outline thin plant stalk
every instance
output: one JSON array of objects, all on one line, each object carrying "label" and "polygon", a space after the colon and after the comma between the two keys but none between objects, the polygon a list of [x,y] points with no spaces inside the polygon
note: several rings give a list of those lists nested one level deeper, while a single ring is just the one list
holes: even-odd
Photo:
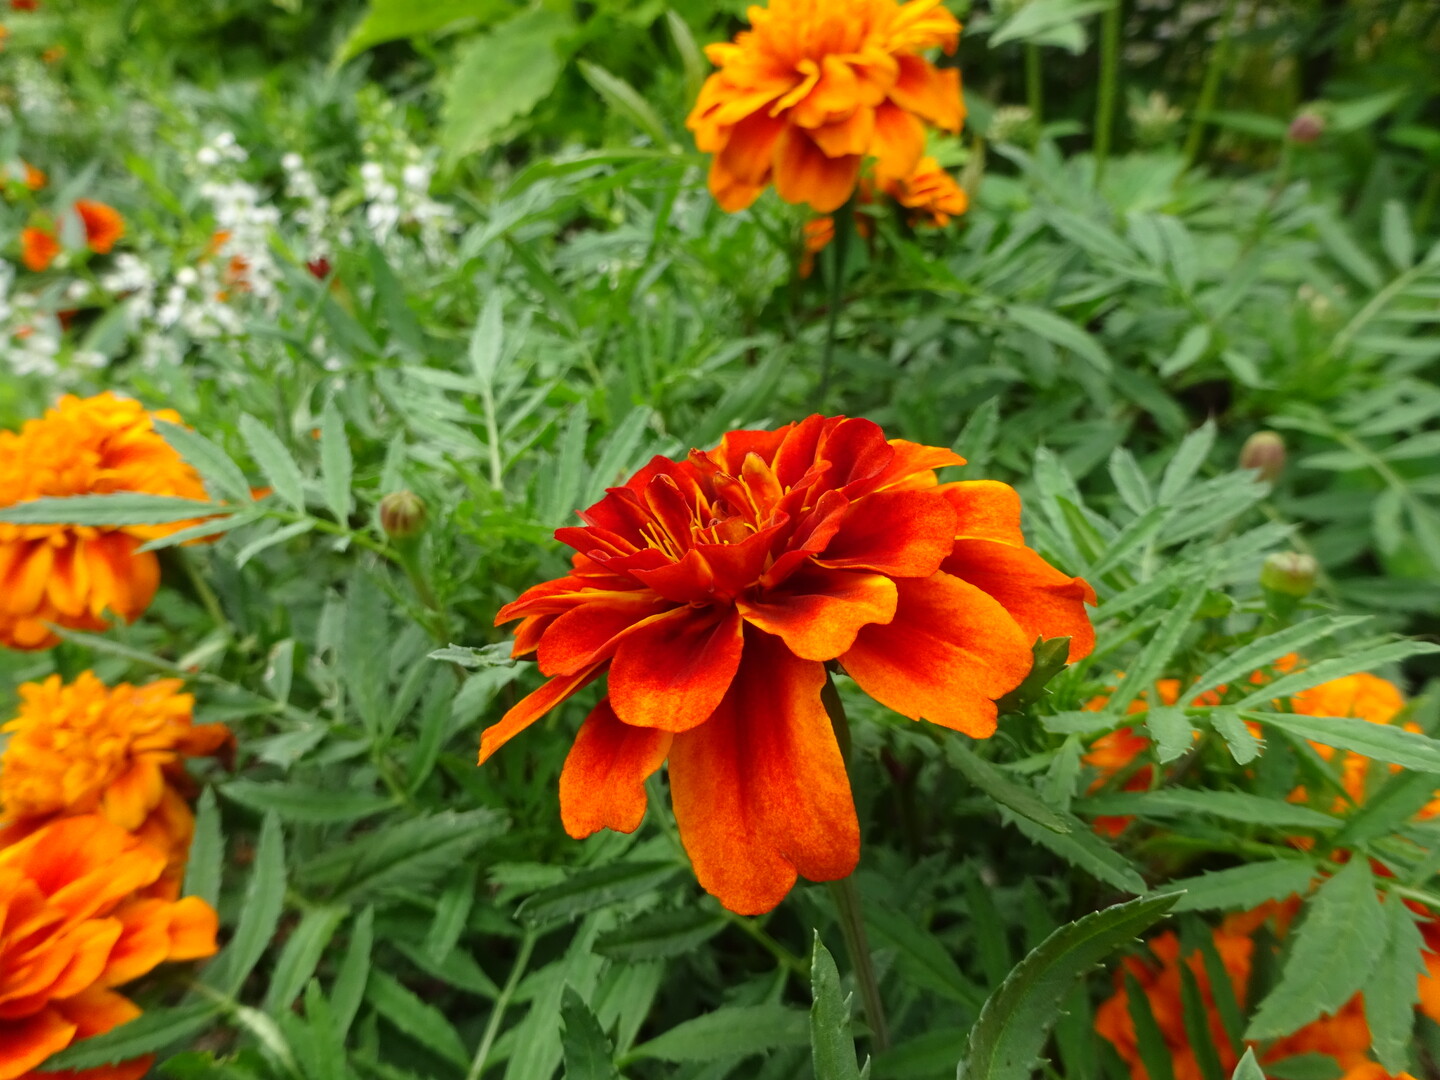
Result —
[{"label": "thin plant stalk", "polygon": [[1099,187],[1111,148],[1119,78],[1123,0],[1115,0],[1102,16],[1100,74],[1095,122],[1094,156],[1095,162],[1095,184]]},{"label": "thin plant stalk", "polygon": [[482,1076],[508,1006],[516,991],[528,965],[537,937],[535,930],[527,930],[521,942],[519,950],[509,976],[494,1005],[486,1028],[465,1080],[478,1080]]},{"label": "thin plant stalk", "polygon": [[853,193],[850,198],[834,215],[835,235],[828,252],[829,281],[830,289],[826,334],[821,360],[819,378],[816,394],[816,411],[825,412],[832,376],[833,357],[836,340],[839,311],[842,304],[851,238],[855,230],[854,211],[856,198]]},{"label": "thin plant stalk", "polygon": [[1228,65],[1231,35],[1237,0],[1226,0],[1221,19],[1219,36],[1208,59],[1200,93],[1196,103],[1183,149],[1184,166],[1187,171],[1195,162],[1207,122],[1205,118],[1215,107],[1220,83]]},{"label": "thin plant stalk", "polygon": [[1024,48],[1027,104],[1037,130],[1043,122],[1043,87],[1040,48],[1033,43],[1027,43]]}]

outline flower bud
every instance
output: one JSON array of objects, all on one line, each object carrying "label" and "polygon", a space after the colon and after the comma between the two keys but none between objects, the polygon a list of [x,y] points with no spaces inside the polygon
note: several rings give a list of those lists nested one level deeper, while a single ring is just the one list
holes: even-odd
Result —
[{"label": "flower bud", "polygon": [[427,519],[427,511],[424,502],[410,490],[389,493],[380,501],[379,514],[381,526],[387,536],[396,540],[407,540],[416,537],[424,530]]},{"label": "flower bud", "polygon": [[1264,481],[1273,485],[1283,473],[1286,462],[1286,446],[1284,440],[1277,432],[1262,430],[1251,435],[1241,449],[1239,461],[1241,468],[1257,470]]},{"label": "flower bud", "polygon": [[1319,569],[1317,561],[1311,555],[1295,552],[1283,552],[1267,555],[1260,573],[1260,585],[1266,591],[1298,599],[1307,596],[1313,589]]},{"label": "flower bud", "polygon": [[1290,141],[1300,144],[1311,144],[1317,141],[1324,133],[1326,126],[1325,118],[1317,112],[1308,110],[1298,114],[1292,119],[1287,132],[1287,136]]}]

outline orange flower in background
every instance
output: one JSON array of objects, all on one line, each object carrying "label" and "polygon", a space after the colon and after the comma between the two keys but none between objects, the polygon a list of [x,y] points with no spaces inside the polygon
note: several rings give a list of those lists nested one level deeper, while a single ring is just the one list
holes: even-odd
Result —
[{"label": "orange flower in background", "polygon": [[39,0],[10,0],[10,6],[12,10],[19,11],[28,11],[32,12],[38,10],[39,6]]},{"label": "orange flower in background", "polygon": [[[1204,1080],[1184,1022],[1181,964],[1190,969],[1200,992],[1213,1045],[1227,1076],[1240,1061],[1229,1039],[1214,998],[1214,988],[1198,948],[1182,958],[1179,939],[1173,931],[1166,931],[1148,941],[1149,956],[1125,958],[1115,976],[1116,992],[1096,1009],[1095,1031],[1110,1042],[1130,1069],[1132,1080],[1149,1080],[1141,1058],[1124,977],[1127,971],[1143,991],[1171,1057],[1175,1080]],[[1307,1053],[1329,1056],[1352,1080],[1389,1080],[1390,1075],[1370,1060],[1371,1035],[1364,1013],[1363,999],[1358,995],[1331,1016],[1324,1016],[1286,1037],[1255,1047],[1262,1065]],[[1274,915],[1282,916],[1275,929],[1283,935],[1288,927],[1287,905],[1271,905],[1254,912],[1231,917],[1213,931],[1212,941],[1230,982],[1237,1003],[1245,1006],[1256,945],[1251,935],[1261,922]]]},{"label": "orange flower in background", "polygon": [[39,273],[47,270],[61,250],[59,241],[51,231],[40,227],[26,227],[21,230],[21,259],[26,268],[34,272]]},{"label": "orange flower in background", "polygon": [[108,254],[125,233],[125,225],[122,217],[115,209],[101,202],[82,199],[75,202],[74,207],[83,224],[89,249],[99,254]]},{"label": "orange flower in background", "polygon": [[193,819],[185,798],[193,792],[183,759],[216,753],[234,743],[229,729],[223,724],[192,726],[193,695],[183,693],[181,680],[162,680],[138,687],[124,683],[109,688],[90,672],[83,672],[72,684],[63,685],[58,675],[20,686],[21,709],[0,731],[10,736],[0,761],[0,845],[29,832],[52,817],[96,813],[168,854],[167,884],[178,888],[193,831]]},{"label": "orange flower in background", "polygon": [[[138,550],[148,541],[192,525],[192,521],[156,526],[93,527],[0,524],[0,646],[24,649],[47,648],[57,640],[45,623],[83,630],[101,630],[108,627],[107,612],[131,622],[147,607],[159,584],[159,564],[155,553]],[[171,410],[149,413],[138,402],[108,392],[86,399],[67,396],[41,418],[28,421],[19,432],[0,431],[0,508],[43,497],[130,491],[205,500],[206,494],[200,478],[154,429],[153,418],[180,422]]]},{"label": "orange flower in background", "polygon": [[[61,818],[0,852],[0,1080],[70,1076],[75,1074],[31,1072],[49,1057],[79,1040],[100,1034],[140,1015],[142,1011],[114,988],[146,974],[162,962],[197,959],[215,954],[216,914],[203,900],[192,897],[177,901],[137,896],[160,877],[166,864],[163,855],[100,816]],[[153,1060],[149,1058],[83,1072],[87,1080],[140,1080]]]},{"label": "orange flower in background", "polygon": [[880,180],[907,177],[924,154],[926,124],[958,133],[965,115],[958,70],[937,68],[919,54],[936,46],[952,53],[958,44],[960,23],[935,0],[773,0],[767,9],[752,5],[748,12],[751,27],[732,42],[709,45],[705,52],[719,70],[708,78],[687,121],[701,152],[713,154],[708,186],[726,211],[744,210],[772,181],[784,201],[809,204],[818,214],[837,210],[854,192],[865,159],[874,158]]},{"label": "orange flower in background", "polygon": [[535,655],[548,681],[482,734],[481,763],[552,708],[607,671],[609,694],[585,720],[559,782],[562,817],[571,836],[638,828],[646,807],[644,780],[667,759],[676,820],[701,884],[734,911],[753,914],[774,908],[798,877],[827,881],[849,875],[858,860],[858,825],[845,767],[821,695],[828,661],[838,661],[863,691],[899,713],[983,738],[995,731],[998,699],[1029,674],[1036,637],[1071,637],[1071,659],[1087,655],[1094,642],[1084,604],[1095,601],[1090,586],[1051,567],[1022,539],[1018,494],[989,480],[939,484],[934,469],[964,462],[949,450],[890,439],[869,420],[814,416],[776,431],[731,431],[716,449],[676,462],[659,457],[580,516],[585,525],[559,529],[556,537],[575,550],[571,574],[536,586],[499,612],[498,624],[518,619],[514,656]]},{"label": "orange flower in background", "polygon": [[923,223],[942,228],[949,224],[952,218],[966,212],[969,206],[968,195],[957,183],[949,172],[941,168],[935,159],[927,156],[923,158],[909,174],[902,178],[882,181],[881,188],[904,207],[914,212],[909,216],[913,225]]}]

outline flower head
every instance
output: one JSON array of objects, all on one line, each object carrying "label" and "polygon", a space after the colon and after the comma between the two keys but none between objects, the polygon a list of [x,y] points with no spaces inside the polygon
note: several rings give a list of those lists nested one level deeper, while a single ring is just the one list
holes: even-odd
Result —
[{"label": "flower head", "polygon": [[701,151],[713,154],[709,189],[728,212],[746,208],[772,180],[781,199],[827,213],[839,208],[852,194],[865,159],[874,158],[880,180],[907,177],[924,154],[926,123],[957,133],[965,119],[958,70],[937,68],[919,54],[936,46],[952,53],[958,42],[960,23],[935,0],[773,0],[767,8],[749,8],[751,27],[732,42],[709,45],[706,53],[719,70],[709,77],[687,122]]},{"label": "flower head", "polygon": [[985,481],[939,484],[934,469],[964,463],[952,451],[886,438],[870,420],[816,416],[774,431],[731,431],[716,449],[677,462],[659,457],[555,535],[575,551],[570,575],[534,587],[499,612],[498,623],[519,619],[514,654],[535,654],[548,681],[482,735],[481,762],[565,698],[608,671],[608,694],[582,727],[560,781],[562,817],[571,836],[584,837],[604,827],[633,832],[646,810],[644,780],[667,759],[676,818],[701,884],[734,911],[753,913],[772,909],[801,874],[816,881],[848,875],[858,860],[858,825],[844,764],[821,697],[828,662],[838,662],[865,692],[910,719],[925,719],[982,739],[996,730],[996,701],[1029,674],[1036,637],[1070,637],[1072,659],[1088,654],[1094,638],[1084,605],[1095,600],[1090,586],[1053,568],[1026,545],[1019,529],[1020,499],[1008,485]]},{"label": "flower head", "polygon": [[967,193],[956,182],[950,173],[942,168],[933,157],[923,157],[909,174],[901,178],[882,181],[881,188],[904,207],[912,211],[911,220],[914,224],[924,223],[938,227],[947,226],[953,217],[966,213],[969,204]]},{"label": "flower head", "polygon": [[109,253],[126,231],[122,216],[114,208],[97,201],[82,199],[75,202],[74,208],[81,220],[85,231],[87,244],[92,251],[101,254]]},{"label": "flower head", "polygon": [[[0,645],[25,649],[46,648],[57,640],[45,623],[97,631],[107,627],[106,611],[132,622],[148,605],[159,583],[159,565],[155,553],[138,550],[147,540],[171,534],[191,523],[156,526],[104,527],[0,524]],[[199,476],[154,429],[154,417],[177,423],[180,418],[169,409],[150,414],[139,403],[107,392],[87,399],[66,396],[41,418],[27,422],[19,432],[0,431],[0,508],[43,497],[130,491],[198,499],[206,498]]]},{"label": "flower head", "polygon": [[[191,897],[176,901],[138,895],[163,873],[165,857],[101,816],[61,818],[0,852],[0,1056],[0,1080],[35,1076],[30,1071],[74,1041],[102,1033],[140,1015],[141,1009],[113,989],[149,972],[162,962],[203,958],[216,952],[216,914],[204,901]],[[93,1080],[137,1080],[149,1070],[150,1058],[84,1073]]]},{"label": "flower head", "polygon": [[61,250],[59,242],[53,232],[43,227],[33,226],[23,228],[20,235],[21,245],[21,259],[26,268],[37,273],[45,271],[52,263]]}]

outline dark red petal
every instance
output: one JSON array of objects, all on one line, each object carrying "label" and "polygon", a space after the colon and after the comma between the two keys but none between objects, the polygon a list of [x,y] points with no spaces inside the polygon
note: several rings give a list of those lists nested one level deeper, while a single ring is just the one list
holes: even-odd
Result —
[{"label": "dark red petal", "polygon": [[566,675],[608,659],[615,649],[618,637],[645,620],[674,606],[649,590],[627,593],[597,594],[596,600],[577,607],[555,618],[540,640],[537,658],[541,672],[547,676]]},{"label": "dark red petal", "polygon": [[706,602],[715,596],[715,574],[703,556],[697,551],[692,549],[678,562],[665,562],[652,568],[630,570],[633,578],[660,595],[676,603],[693,603]]},{"label": "dark red petal", "polygon": [[506,743],[557,705],[592,681],[600,673],[601,664],[575,673],[551,679],[512,707],[501,720],[482,731],[478,764],[482,765]]},{"label": "dark red petal", "polygon": [[853,504],[842,526],[818,560],[822,565],[834,568],[866,569],[898,577],[927,577],[935,572],[950,553],[954,542],[957,516],[949,502],[941,495],[918,491],[888,491],[866,496]]},{"label": "dark red petal", "polygon": [[733,607],[714,610],[679,608],[624,637],[617,649],[609,673],[610,701],[618,717],[628,724],[677,732],[691,729],[707,719],[723,697],[739,666],[743,646],[742,619]]},{"label": "dark red petal", "polygon": [[852,646],[859,631],[864,625],[889,622],[895,614],[898,594],[895,582],[881,574],[855,572],[812,566],[795,573],[781,589],[758,591],[736,603],[746,621],[764,631],[780,637],[794,654],[807,660],[827,661],[838,657]]}]

